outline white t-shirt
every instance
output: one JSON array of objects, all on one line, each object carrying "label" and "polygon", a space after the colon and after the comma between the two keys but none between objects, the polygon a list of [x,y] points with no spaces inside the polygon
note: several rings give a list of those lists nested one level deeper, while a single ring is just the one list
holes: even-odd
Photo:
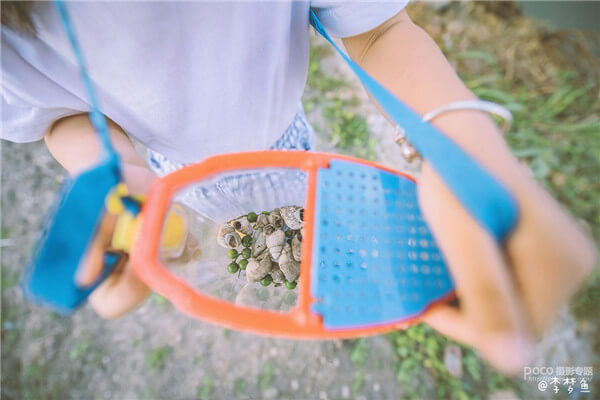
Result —
[{"label": "white t-shirt", "polygon": [[[195,162],[210,154],[268,148],[282,134],[293,118],[306,81],[309,49],[309,7],[314,10],[330,34],[340,37],[356,35],[374,28],[404,8],[408,0],[390,2],[314,1],[247,2],[80,2],[67,5],[91,77],[95,85],[102,112],[142,143],[176,161]],[[2,27],[2,138],[19,143],[39,140],[55,120],[89,110],[75,60],[57,14],[51,3],[36,4],[33,12],[38,37],[28,37]]]}]

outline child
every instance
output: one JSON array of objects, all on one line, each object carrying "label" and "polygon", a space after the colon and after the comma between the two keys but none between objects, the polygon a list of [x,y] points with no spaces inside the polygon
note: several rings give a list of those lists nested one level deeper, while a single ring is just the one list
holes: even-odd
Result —
[{"label": "child", "polygon": [[[341,38],[349,56],[408,105],[422,114],[450,102],[474,98],[449,65],[433,41],[405,14],[405,0],[388,3],[327,2],[227,3],[72,3],[68,7],[104,112],[109,119],[113,144],[121,156],[125,180],[131,191],[144,192],[158,174],[167,173],[185,163],[198,161],[212,153],[271,148],[310,150],[313,135],[299,104],[308,66],[309,7],[315,10],[328,32]],[[460,308],[441,306],[428,313],[425,320],[440,332],[478,348],[490,362],[504,372],[514,372],[528,361],[532,340],[546,328],[558,308],[573,294],[594,264],[595,248],[573,220],[529,176],[512,155],[488,115],[473,111],[454,111],[435,119],[434,123],[504,183],[519,203],[521,221],[502,248],[468,215],[428,163],[424,163],[418,187],[420,206],[451,270],[460,298]],[[51,153],[71,174],[93,165],[98,155],[98,141],[85,113],[88,109],[70,48],[52,4],[3,2],[2,57],[3,139],[22,142],[44,139]],[[120,315],[137,305],[149,292],[127,266],[107,279],[89,298],[93,307],[106,318]],[[100,271],[102,258],[114,221],[106,219],[81,273],[81,282],[91,282]],[[150,148],[149,165],[136,153],[128,135]]]}]

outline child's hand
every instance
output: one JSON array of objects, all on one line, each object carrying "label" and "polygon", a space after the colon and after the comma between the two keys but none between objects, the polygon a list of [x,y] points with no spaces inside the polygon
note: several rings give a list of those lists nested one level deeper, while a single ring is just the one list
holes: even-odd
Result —
[{"label": "child's hand", "polygon": [[549,324],[559,309],[577,289],[594,264],[594,247],[590,241],[549,195],[531,181],[521,186],[513,186],[511,190],[516,197],[520,208],[520,219],[517,227],[503,248],[468,215],[430,167],[426,165],[418,185],[420,202],[424,214],[446,259],[455,281],[461,308],[446,306],[434,309],[425,316],[425,321],[443,334],[475,347],[497,368],[507,373],[513,373],[530,361],[532,342]]},{"label": "child's hand", "polygon": [[[89,298],[90,304],[101,317],[108,318],[115,318],[127,313],[141,303],[151,291],[134,273],[129,262],[127,254],[123,253],[119,262],[112,272],[92,293]],[[90,247],[77,272],[77,282],[83,286],[93,284],[101,274],[103,269],[104,253],[109,249],[116,222],[117,217],[107,213],[102,222],[97,235]]]}]

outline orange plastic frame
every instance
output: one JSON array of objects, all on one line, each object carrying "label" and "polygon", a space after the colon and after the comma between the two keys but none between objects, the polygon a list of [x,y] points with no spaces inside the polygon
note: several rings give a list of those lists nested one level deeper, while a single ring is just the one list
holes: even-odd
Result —
[{"label": "orange plastic frame", "polygon": [[[324,339],[345,338],[376,334],[405,327],[418,321],[420,315],[398,322],[357,328],[328,330],[323,326],[321,316],[310,311],[310,306],[313,301],[310,290],[313,231],[317,173],[319,168],[328,168],[330,160],[339,159],[370,166],[414,180],[411,176],[361,159],[334,154],[292,151],[260,151],[212,156],[199,163],[187,166],[156,181],[151,188],[140,215],[141,223],[131,255],[131,260],[134,271],[150,288],[169,299],[180,311],[190,316],[234,329],[281,337]],[[203,294],[192,288],[184,281],[172,274],[160,261],[158,252],[162,226],[173,195],[191,183],[206,179],[223,172],[269,167],[297,168],[307,173],[308,181],[304,217],[305,223],[298,299],[296,306],[288,314],[241,306]],[[455,296],[451,293],[428,305],[427,310],[436,304],[447,301]]]}]

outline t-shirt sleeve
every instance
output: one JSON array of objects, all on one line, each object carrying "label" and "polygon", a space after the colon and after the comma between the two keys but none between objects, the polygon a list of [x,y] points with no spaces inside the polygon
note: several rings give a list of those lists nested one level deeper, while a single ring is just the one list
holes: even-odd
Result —
[{"label": "t-shirt sleeve", "polygon": [[348,1],[322,0],[312,0],[311,7],[325,28],[332,36],[341,37],[347,37],[357,35],[373,29],[389,19],[402,10],[408,4],[409,0],[384,1],[360,1],[352,0]]},{"label": "t-shirt sleeve", "polygon": [[2,101],[0,138],[11,141],[20,143],[36,141],[42,138],[54,122],[63,117],[80,113],[81,108],[80,103],[73,95],[67,92],[27,61],[15,48],[20,47],[24,53],[33,51],[30,43],[33,39],[23,37],[3,28],[1,55],[2,78],[0,84]]},{"label": "t-shirt sleeve", "polygon": [[77,114],[78,112],[73,110],[62,108],[44,108],[20,104],[10,97],[7,90],[3,87],[2,94],[2,126],[0,134],[0,138],[14,142],[21,143],[36,141],[41,139],[55,121],[69,115]]}]

